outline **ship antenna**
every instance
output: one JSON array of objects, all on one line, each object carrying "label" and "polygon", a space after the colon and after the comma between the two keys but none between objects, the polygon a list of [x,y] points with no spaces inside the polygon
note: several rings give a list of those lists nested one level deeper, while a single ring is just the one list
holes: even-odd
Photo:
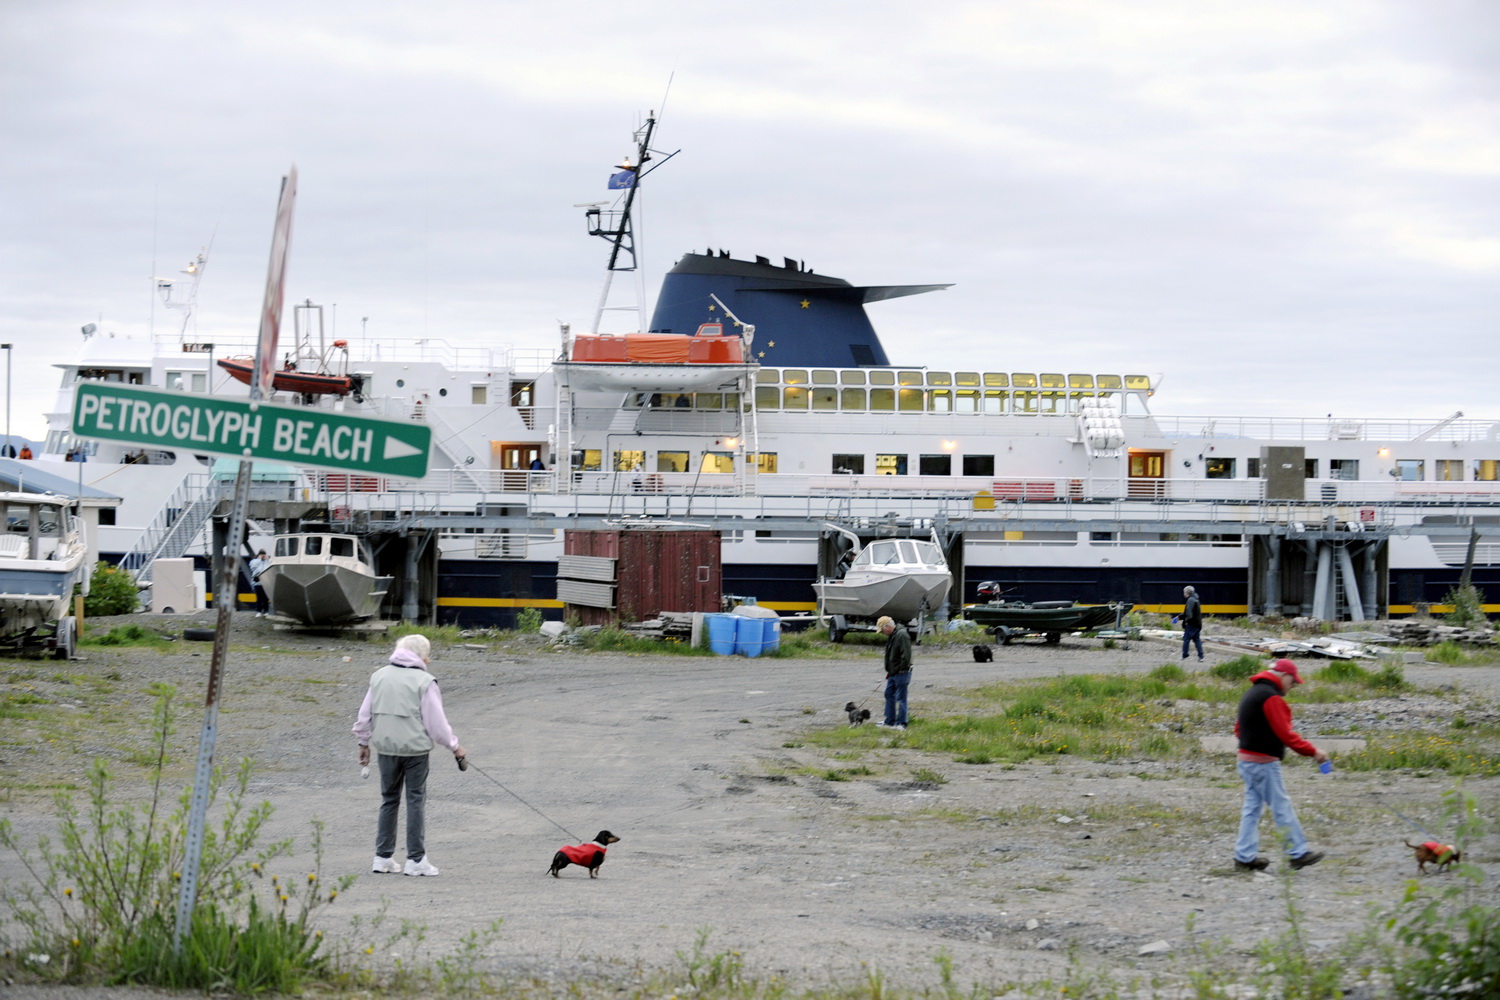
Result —
[{"label": "ship antenna", "polygon": [[[637,146],[635,164],[628,158],[610,178],[610,189],[625,191],[620,208],[605,211],[597,204],[586,206],[586,215],[589,235],[605,239],[611,246],[604,284],[592,324],[592,332],[598,334],[607,303],[614,272],[637,272],[638,261],[633,222],[636,198],[642,179],[656,167],[647,168],[646,164],[652,160],[651,140],[656,124],[655,112],[651,112],[644,123],[634,134]],[[632,309],[638,313],[638,329],[645,330],[644,289],[638,288],[637,304],[632,307],[617,307],[626,310]],[[662,157],[657,166],[676,155],[675,151]]]}]

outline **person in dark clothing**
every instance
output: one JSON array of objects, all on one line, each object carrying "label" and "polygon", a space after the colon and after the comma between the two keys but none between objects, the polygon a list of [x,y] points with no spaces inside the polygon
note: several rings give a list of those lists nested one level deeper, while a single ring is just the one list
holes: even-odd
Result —
[{"label": "person in dark clothing", "polygon": [[1192,586],[1186,586],[1183,591],[1185,603],[1180,619],[1183,629],[1182,659],[1188,659],[1190,644],[1196,644],[1197,658],[1200,662],[1204,660],[1204,651],[1201,638],[1202,621],[1201,604]]},{"label": "person in dark clothing", "polygon": [[883,615],[877,622],[877,629],[887,636],[884,658],[886,677],[884,721],[880,725],[890,728],[906,729],[908,721],[908,692],[912,667],[912,645],[910,636],[904,627],[897,627],[893,619]]},{"label": "person in dark clothing", "polygon": [[1327,755],[1292,730],[1292,711],[1283,696],[1292,686],[1303,683],[1295,663],[1282,658],[1251,678],[1251,687],[1240,700],[1235,730],[1239,746],[1237,769],[1244,785],[1242,816],[1234,853],[1236,870],[1257,871],[1268,867],[1269,860],[1257,855],[1259,836],[1258,825],[1264,807],[1269,806],[1276,824],[1286,839],[1286,850],[1292,867],[1297,870],[1317,863],[1325,854],[1311,850],[1284,785],[1280,764],[1288,747],[1300,755],[1313,757],[1320,764],[1328,760]]}]

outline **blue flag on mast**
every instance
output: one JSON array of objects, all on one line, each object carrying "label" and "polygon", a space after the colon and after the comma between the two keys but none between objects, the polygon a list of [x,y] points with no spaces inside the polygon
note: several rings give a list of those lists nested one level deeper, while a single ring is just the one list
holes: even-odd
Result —
[{"label": "blue flag on mast", "polygon": [[619,171],[609,177],[608,190],[624,190],[634,187],[636,175],[636,171],[632,168]]}]

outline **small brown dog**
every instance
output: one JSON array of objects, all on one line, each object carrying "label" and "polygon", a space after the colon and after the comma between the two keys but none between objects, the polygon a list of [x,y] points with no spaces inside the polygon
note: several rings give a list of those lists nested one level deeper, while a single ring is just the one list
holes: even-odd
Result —
[{"label": "small brown dog", "polygon": [[548,873],[556,878],[560,877],[559,872],[570,864],[586,867],[591,878],[596,878],[600,867],[605,859],[608,845],[618,842],[619,838],[607,830],[601,830],[593,842],[579,845],[567,845],[555,853]]},{"label": "small brown dog", "polygon": [[1405,846],[1413,850],[1420,874],[1426,874],[1426,865],[1433,862],[1440,871],[1445,871],[1448,865],[1462,860],[1462,852],[1453,845],[1446,845],[1433,841],[1428,841],[1416,846],[1404,841]]}]

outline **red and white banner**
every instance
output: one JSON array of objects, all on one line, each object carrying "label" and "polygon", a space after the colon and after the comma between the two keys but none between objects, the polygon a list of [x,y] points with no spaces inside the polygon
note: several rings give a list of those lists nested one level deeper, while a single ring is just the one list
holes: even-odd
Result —
[{"label": "red and white banner", "polygon": [[283,181],[273,234],[265,295],[260,320],[255,371],[251,385],[251,400],[262,399],[269,395],[275,366],[284,292],[284,280],[297,182],[297,172],[294,164]]}]

